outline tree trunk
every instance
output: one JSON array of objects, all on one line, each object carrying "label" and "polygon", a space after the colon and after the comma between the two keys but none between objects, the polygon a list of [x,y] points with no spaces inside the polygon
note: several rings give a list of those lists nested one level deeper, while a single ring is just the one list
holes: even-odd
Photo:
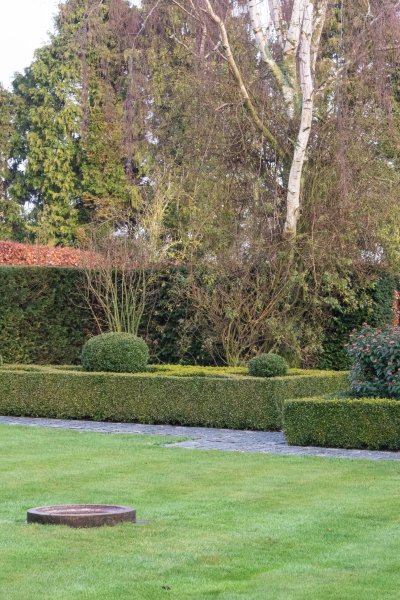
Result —
[{"label": "tree trunk", "polygon": [[[299,218],[303,172],[312,125],[314,105],[314,83],[315,67],[321,35],[326,16],[328,0],[293,0],[290,19],[284,19],[283,0],[248,0],[247,4],[253,33],[260,59],[269,69],[285,102],[288,125],[299,116],[300,122],[298,133],[294,146],[289,175],[286,203],[286,214],[283,233],[285,238],[291,239],[296,236]],[[248,110],[252,120],[281,158],[288,158],[272,129],[261,120],[248,92],[244,79],[232,51],[224,21],[215,11],[211,0],[203,0],[205,6],[202,11],[208,14],[219,27],[225,57],[238,84],[244,103]],[[281,59],[274,58],[274,45],[279,45],[281,53]],[[179,5],[177,0],[172,1]]]},{"label": "tree trunk", "polygon": [[304,12],[301,34],[299,56],[299,60],[300,80],[302,92],[302,106],[300,124],[299,130],[295,146],[289,177],[287,196],[287,210],[286,219],[284,227],[284,234],[286,238],[292,238],[296,236],[297,230],[297,226],[300,213],[300,202],[302,182],[302,176],[311,129],[313,116],[314,100],[314,88],[311,59],[311,41],[313,30],[313,17],[314,13],[312,1],[308,0]]}]

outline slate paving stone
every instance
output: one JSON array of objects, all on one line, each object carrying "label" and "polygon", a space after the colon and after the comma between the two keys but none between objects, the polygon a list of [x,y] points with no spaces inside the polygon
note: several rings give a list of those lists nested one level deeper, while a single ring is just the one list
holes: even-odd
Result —
[{"label": "slate paving stone", "polygon": [[0,416],[0,424],[52,428],[114,434],[156,435],[185,437],[190,439],[180,442],[172,442],[164,446],[171,448],[183,448],[199,450],[214,450],[286,455],[295,455],[376,460],[400,460],[400,452],[337,449],[331,448],[289,446],[282,432],[262,432],[165,425],[149,425],[129,423],[115,423],[84,421],[15,417]]}]

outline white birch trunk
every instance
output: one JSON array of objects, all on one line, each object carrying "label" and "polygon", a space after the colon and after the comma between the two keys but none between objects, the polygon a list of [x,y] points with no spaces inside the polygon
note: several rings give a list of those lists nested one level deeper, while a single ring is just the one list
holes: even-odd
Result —
[{"label": "white birch trunk", "polygon": [[[284,97],[288,113],[292,119],[294,115],[295,91],[292,84],[273,57],[269,47],[269,38],[264,29],[261,9],[264,4],[259,0],[249,0],[248,3],[249,14],[253,32],[261,59],[268,67],[274,76],[277,83]],[[268,10],[263,12],[264,16],[269,15],[269,21],[266,25],[267,31],[271,23],[282,45],[283,44],[282,31],[282,26],[279,21],[275,22],[275,18],[279,19],[279,14],[276,8],[277,4],[277,0],[271,0],[271,4],[275,5],[275,10],[272,15],[270,10],[274,10],[273,6]]]},{"label": "white birch trunk", "polygon": [[300,201],[302,182],[303,169],[312,125],[314,102],[313,98],[314,94],[314,88],[312,68],[312,60],[311,51],[312,45],[311,40],[313,32],[314,10],[313,4],[311,0],[307,0],[302,21],[299,52],[299,60],[300,82],[302,93],[302,108],[301,113],[300,126],[295,146],[289,177],[287,197],[287,208],[286,219],[284,227],[284,235],[288,238],[292,238],[296,236],[300,209]]},{"label": "white birch trunk", "polygon": [[[248,0],[249,13],[254,35],[261,59],[269,68],[279,86],[285,101],[289,121],[295,117],[297,108],[301,105],[299,130],[294,148],[289,177],[286,204],[286,217],[284,227],[284,234],[287,239],[296,237],[299,216],[303,173],[312,125],[314,106],[314,85],[315,68],[321,36],[326,16],[328,0],[293,0],[291,17],[288,23],[284,22],[282,0]],[[271,27],[273,27],[277,42],[281,49],[283,57],[282,66],[274,60],[271,48]],[[263,14],[265,25],[263,29]]]},{"label": "white birch trunk", "polygon": [[317,8],[315,12],[315,17],[311,44],[312,66],[313,77],[315,77],[315,68],[318,56],[319,47],[323,29],[325,23],[328,6],[328,0],[320,0]]},{"label": "white birch trunk", "polygon": [[[288,123],[298,116],[300,123],[290,168],[286,204],[286,217],[284,227],[285,238],[292,238],[296,237],[300,208],[303,171],[307,155],[307,151],[313,119],[315,83],[314,84],[315,68],[320,42],[327,12],[328,0],[293,0],[290,20],[286,21],[283,17],[283,0],[247,0],[252,29],[260,58],[272,74],[285,102]],[[215,11],[210,0],[203,0],[205,8],[200,9],[209,15],[219,27],[225,55],[241,92],[242,97],[255,124],[261,130],[274,148],[279,150],[279,143],[270,128],[263,125],[252,102],[241,73],[232,53],[225,24]],[[276,61],[274,50],[277,44],[280,49],[281,59]]]},{"label": "white birch trunk", "polygon": [[297,83],[297,55],[299,48],[304,11],[307,0],[294,0],[293,5],[291,18],[283,50],[284,62],[285,67],[289,75],[294,83]]},{"label": "white birch trunk", "polygon": [[273,22],[274,27],[276,34],[278,44],[283,48],[283,42],[285,34],[285,26],[283,18],[282,7],[280,0],[268,0],[269,13]]}]

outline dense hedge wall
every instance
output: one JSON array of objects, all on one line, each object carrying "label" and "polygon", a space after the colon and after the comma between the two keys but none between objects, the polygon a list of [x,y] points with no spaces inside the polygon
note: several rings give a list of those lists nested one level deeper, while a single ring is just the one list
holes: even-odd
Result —
[{"label": "dense hedge wall", "polygon": [[[82,419],[124,422],[158,423],[260,430],[279,430],[282,425],[282,403],[284,399],[309,395],[316,390],[323,393],[346,389],[348,375],[340,373],[320,373],[306,372],[302,375],[296,375],[266,379],[238,375],[212,376],[174,376],[161,373],[122,374],[86,373],[82,371],[51,368],[0,368],[0,415]],[[173,367],[168,371],[173,374]]]},{"label": "dense hedge wall", "polygon": [[344,345],[349,341],[349,335],[353,328],[358,328],[365,322],[374,327],[378,327],[393,323],[393,316],[394,292],[399,286],[398,280],[390,275],[382,275],[367,284],[362,285],[353,280],[351,284],[353,297],[351,303],[339,298],[335,302],[325,326],[325,334],[322,352],[316,364],[318,369],[346,370],[350,368],[351,361]]},{"label": "dense hedge wall", "polygon": [[284,429],[288,442],[293,445],[350,448],[359,448],[395,450],[400,450],[400,401],[381,399],[358,399],[306,398],[289,400],[284,403]]},{"label": "dense hedge wall", "polygon": [[[96,326],[81,294],[84,284],[84,274],[76,269],[49,267],[0,267],[0,351],[6,362],[50,364],[77,363],[83,344],[89,336],[98,333]],[[156,294],[148,307],[143,319],[140,334],[149,343],[152,360],[158,362],[213,364],[213,359],[202,344],[202,333],[192,329],[196,320],[192,318],[188,327],[188,318],[194,317],[194,310],[189,301],[176,298],[175,287],[185,283],[186,271],[184,267],[168,267],[162,269],[155,284]],[[326,334],[323,346],[323,352],[317,364],[317,368],[343,370],[349,368],[349,360],[344,345],[352,328],[361,325],[365,320],[374,326],[390,323],[393,317],[393,295],[397,283],[392,277],[386,276],[359,290],[356,302],[349,306],[339,298],[332,309],[330,318],[326,317]]]},{"label": "dense hedge wall", "polygon": [[[64,364],[78,362],[83,344],[92,335],[99,333],[91,313],[82,294],[85,283],[84,273],[76,269],[45,267],[0,267],[0,352],[7,363]],[[190,312],[190,307],[183,301],[179,302],[172,294],[174,277],[184,276],[184,269],[169,268],[160,273],[157,284],[157,297],[144,316],[140,333],[149,344],[153,361],[170,362],[198,362],[204,364],[212,363],[211,357],[202,350],[198,335],[194,330],[189,337],[183,330],[183,325]]]},{"label": "dense hedge wall", "polygon": [[0,350],[5,362],[38,363],[72,363],[77,361],[83,344],[89,335],[95,333],[95,324],[80,292],[83,285],[83,274],[74,269],[60,268],[17,267],[0,267]]},{"label": "dense hedge wall", "polygon": [[[188,300],[176,293],[177,288],[185,285],[187,274],[187,268],[183,267],[165,267],[160,271],[156,285],[157,290],[156,299],[147,307],[139,334],[146,340],[150,347],[151,359],[155,362],[209,365],[215,364],[214,359],[203,346],[201,333],[193,328],[194,309]],[[187,328],[188,319],[192,319],[189,328]]]}]

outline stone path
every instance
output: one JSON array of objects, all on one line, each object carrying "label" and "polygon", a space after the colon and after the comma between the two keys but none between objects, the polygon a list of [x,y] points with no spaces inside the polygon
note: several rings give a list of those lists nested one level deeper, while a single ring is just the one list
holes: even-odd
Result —
[{"label": "stone path", "polygon": [[124,434],[144,434],[185,437],[191,439],[181,442],[171,442],[167,447],[173,447],[204,450],[215,450],[279,454],[284,455],[299,455],[342,458],[383,460],[400,460],[400,452],[335,449],[327,448],[289,446],[281,432],[262,432],[207,428],[164,425],[151,425],[67,420],[13,417],[0,417],[0,424],[53,428],[103,433]]}]

